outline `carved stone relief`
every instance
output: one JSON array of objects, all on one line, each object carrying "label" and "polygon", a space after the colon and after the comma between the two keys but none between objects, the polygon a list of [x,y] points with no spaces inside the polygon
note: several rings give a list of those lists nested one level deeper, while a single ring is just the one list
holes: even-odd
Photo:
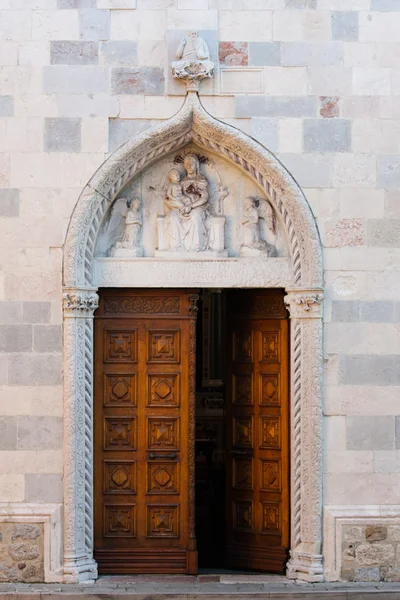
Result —
[{"label": "carved stone relief", "polygon": [[124,231],[121,240],[116,242],[115,246],[112,248],[111,253],[112,256],[138,257],[143,255],[143,250],[139,244],[139,237],[142,224],[142,218],[140,212],[140,200],[135,198],[135,199],[126,201],[127,205],[127,212],[125,218]]},{"label": "carved stone relief", "polygon": [[188,89],[197,90],[199,84],[202,79],[212,77],[214,68],[214,64],[210,59],[210,51],[204,39],[200,37],[197,31],[190,31],[187,36],[183,37],[177,50],[176,57],[178,60],[173,62],[171,66],[172,72],[174,78],[183,80],[186,84]]}]

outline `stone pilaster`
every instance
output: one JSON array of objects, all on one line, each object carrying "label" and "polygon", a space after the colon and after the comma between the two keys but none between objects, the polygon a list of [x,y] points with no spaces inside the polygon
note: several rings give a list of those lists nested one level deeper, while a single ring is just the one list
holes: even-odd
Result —
[{"label": "stone pilaster", "polygon": [[94,289],[74,289],[64,289],[63,298],[64,326],[64,501],[64,578],[67,583],[74,583],[95,579],[97,575],[97,565],[93,558],[93,421],[93,314],[98,305],[98,296]]},{"label": "stone pilaster", "polygon": [[322,369],[323,297],[321,289],[287,289],[285,303],[290,312],[291,326],[291,490],[292,497],[291,502],[291,546],[290,559],[287,566],[287,576],[292,579],[297,579],[313,582],[323,581],[322,548],[322,391],[323,374]]}]

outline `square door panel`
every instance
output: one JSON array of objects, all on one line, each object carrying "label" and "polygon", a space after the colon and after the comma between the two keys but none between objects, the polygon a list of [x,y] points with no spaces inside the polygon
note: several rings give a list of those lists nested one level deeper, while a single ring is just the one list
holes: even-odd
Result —
[{"label": "square door panel", "polygon": [[233,333],[233,360],[240,363],[253,363],[253,340],[252,331],[238,331]]},{"label": "square door panel", "polygon": [[104,335],[104,362],[109,363],[133,363],[137,362],[137,330],[105,330]]},{"label": "square door panel", "polygon": [[179,363],[180,357],[180,330],[153,330],[148,332],[148,362],[153,363]]},{"label": "square door panel", "polygon": [[279,407],[281,403],[280,401],[279,374],[261,374],[261,383],[260,390],[261,392],[260,405],[267,406],[274,406]]},{"label": "square door panel", "polygon": [[105,375],[104,396],[104,406],[127,407],[131,406],[132,407],[137,405],[137,379],[136,374],[119,374],[117,375]]},{"label": "square door panel", "polygon": [[261,533],[269,535],[281,535],[281,506],[280,502],[262,502],[262,520]]},{"label": "square door panel", "polygon": [[260,487],[261,491],[270,492],[281,492],[281,461],[272,459],[266,460],[261,459],[260,462]]},{"label": "square door panel", "polygon": [[179,477],[178,472],[179,464],[172,462],[148,462],[148,494],[179,494]]},{"label": "square door panel", "polygon": [[233,376],[233,386],[232,384],[233,394],[232,403],[236,405],[253,405],[253,378],[252,374],[238,374]]},{"label": "square door panel", "polygon": [[279,344],[279,331],[271,332],[273,331],[261,331],[261,337],[260,360],[262,362],[275,363],[279,362],[280,351]]},{"label": "square door panel", "polygon": [[104,460],[104,473],[103,475],[104,493],[109,494],[136,494],[136,465],[135,461],[118,461]]},{"label": "square door panel", "polygon": [[260,439],[261,443],[260,447],[266,449],[280,449],[281,445],[280,417],[276,416],[261,416],[260,419],[260,428],[261,426]]},{"label": "square door panel", "polygon": [[155,407],[179,407],[179,374],[157,374],[148,374],[148,406]]},{"label": "square door panel", "polygon": [[234,525],[235,529],[238,529],[251,532],[253,529],[253,509],[252,502],[243,500],[244,501],[234,501],[233,505],[234,515]]},{"label": "square door panel", "polygon": [[253,421],[251,416],[247,417],[235,416],[233,418],[233,436],[234,446],[249,447],[253,447]]},{"label": "square door panel", "polygon": [[233,458],[233,486],[235,489],[252,490],[253,488],[253,458]]},{"label": "square door panel", "polygon": [[106,417],[104,420],[104,450],[115,450],[128,451],[136,449],[136,418],[114,417]]},{"label": "square door panel", "polygon": [[148,418],[148,449],[161,450],[177,450],[179,447],[179,418],[155,418]]},{"label": "square door panel", "polygon": [[179,537],[179,505],[157,505],[153,504],[147,506],[147,537],[152,538],[175,538]]},{"label": "square door panel", "polygon": [[122,504],[120,505],[104,505],[103,521],[104,531],[104,537],[135,538],[137,530],[136,523],[136,505],[132,504]]}]

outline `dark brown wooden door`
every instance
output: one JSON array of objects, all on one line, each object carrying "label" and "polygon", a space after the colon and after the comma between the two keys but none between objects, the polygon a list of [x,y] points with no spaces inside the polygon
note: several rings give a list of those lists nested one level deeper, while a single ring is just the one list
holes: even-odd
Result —
[{"label": "dark brown wooden door", "polygon": [[228,322],[227,429],[227,550],[229,565],[235,568],[284,572],[289,543],[289,429],[288,382],[288,323],[283,302],[283,292],[231,291],[227,298]]},{"label": "dark brown wooden door", "polygon": [[110,290],[100,292],[100,304],[95,316],[94,479],[95,501],[95,556],[101,573],[194,573],[197,569],[194,526],[194,463],[195,323],[197,295],[188,291]]}]

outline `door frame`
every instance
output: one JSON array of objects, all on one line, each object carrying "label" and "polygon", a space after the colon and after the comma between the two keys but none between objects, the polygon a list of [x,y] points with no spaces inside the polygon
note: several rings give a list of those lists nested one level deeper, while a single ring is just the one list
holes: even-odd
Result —
[{"label": "door frame", "polygon": [[[236,168],[246,173],[270,199],[286,235],[289,254],[288,259],[266,259],[260,269],[249,264],[250,273],[243,266],[245,259],[208,261],[200,259],[185,262],[139,258],[109,266],[110,280],[101,280],[101,287],[124,287],[177,287],[186,288],[213,287],[284,288],[291,321],[291,343],[290,356],[291,390],[291,548],[287,571],[288,578],[315,582],[323,580],[322,551],[322,463],[323,337],[322,250],[317,227],[312,212],[300,187],[274,155],[246,134],[214,118],[204,110],[196,92],[190,90],[181,110],[171,119],[127,142],[105,161],[83,190],[71,217],[64,248],[63,290],[64,458],[64,579],[68,582],[91,580],[97,577],[96,563],[93,559],[93,458],[92,454],[93,404],[93,315],[98,303],[97,289],[99,283],[94,274],[96,238],[114,200],[130,179],[168,152],[176,151],[191,142],[206,152],[219,154]],[[222,282],[218,275],[226,269],[229,277]]]}]

